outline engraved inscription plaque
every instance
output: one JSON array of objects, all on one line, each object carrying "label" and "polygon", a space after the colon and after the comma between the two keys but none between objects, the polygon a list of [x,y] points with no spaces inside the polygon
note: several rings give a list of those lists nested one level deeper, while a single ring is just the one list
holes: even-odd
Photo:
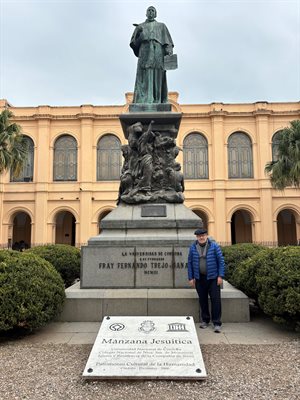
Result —
[{"label": "engraved inscription plaque", "polygon": [[193,317],[171,317],[167,316],[157,317],[146,316],[140,317],[121,317],[104,317],[95,342],[83,373],[84,379],[190,379],[199,380],[207,377],[206,371],[194,324]]},{"label": "engraved inscription plaque", "polygon": [[163,288],[181,288],[188,287],[187,274],[187,268],[188,248],[176,246],[151,246],[121,247],[111,246],[104,247],[91,246],[82,248],[82,258],[84,262],[88,267],[83,270],[81,276],[81,288],[154,288],[160,287]]},{"label": "engraved inscription plaque", "polygon": [[141,247],[136,250],[136,287],[173,287],[173,252],[172,247],[164,247],[166,248],[159,247],[145,248]]},{"label": "engraved inscription plaque", "polygon": [[141,207],[141,217],[165,217],[167,216],[166,207],[165,205],[144,205],[142,206]]}]

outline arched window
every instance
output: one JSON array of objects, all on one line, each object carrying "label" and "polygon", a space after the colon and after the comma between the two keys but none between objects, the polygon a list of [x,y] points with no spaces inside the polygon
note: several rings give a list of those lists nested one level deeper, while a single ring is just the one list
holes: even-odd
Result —
[{"label": "arched window", "polygon": [[278,246],[297,245],[297,227],[296,229],[297,224],[296,220],[297,216],[293,211],[288,209],[283,209],[285,210],[280,211],[277,217],[277,224]]},{"label": "arched window", "polygon": [[22,251],[30,247],[31,243],[31,218],[26,212],[20,211],[14,215],[13,221],[12,244],[13,250],[20,250]]},{"label": "arched window", "polygon": [[231,221],[231,238],[232,244],[243,243],[252,243],[252,217],[250,213],[246,210],[241,209],[236,211],[232,216]]},{"label": "arched window", "polygon": [[111,134],[108,134],[99,139],[97,146],[97,180],[119,180],[120,176],[121,164],[121,145],[120,141],[116,136]]},{"label": "arched window", "polygon": [[63,135],[56,140],[54,147],[54,168],[53,177],[54,181],[77,181],[77,143],[75,138],[69,135]]},{"label": "arched window", "polygon": [[56,214],[55,223],[56,226],[55,231],[55,244],[67,244],[75,247],[76,239],[76,220],[74,216],[71,212],[67,211],[61,211]]},{"label": "arched window", "polygon": [[33,140],[29,137],[25,135],[24,136],[27,143],[28,149],[27,157],[22,170],[19,176],[17,177],[13,176],[11,172],[10,178],[10,182],[32,182],[33,180],[34,159],[34,144]]},{"label": "arched window", "polygon": [[253,178],[253,167],[252,144],[251,139],[245,133],[241,132],[235,132],[229,137],[228,144],[228,160],[229,178],[238,179]]},{"label": "arched window", "polygon": [[191,133],[184,139],[183,148],[183,165],[184,177],[187,179],[208,179],[208,144],[206,138],[202,134],[198,133]]},{"label": "arched window", "polygon": [[273,135],[272,142],[272,161],[277,161],[278,159],[278,152],[279,142],[281,138],[282,133],[283,131],[281,130],[277,132]]},{"label": "arched window", "polygon": [[202,219],[203,228],[204,228],[208,229],[208,218],[207,214],[203,211],[198,209],[193,209],[192,211]]},{"label": "arched window", "polygon": [[108,215],[112,210],[105,210],[107,211],[103,211],[99,216],[98,221],[98,232],[100,235],[101,231],[101,223],[102,219]]}]

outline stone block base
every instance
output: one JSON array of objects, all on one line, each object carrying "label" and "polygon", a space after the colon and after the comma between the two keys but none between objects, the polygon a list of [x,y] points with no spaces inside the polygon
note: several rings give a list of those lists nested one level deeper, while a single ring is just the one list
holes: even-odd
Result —
[{"label": "stone block base", "polygon": [[[176,316],[188,315],[193,316],[195,322],[199,322],[199,305],[197,293],[194,289],[80,289],[80,284],[78,283],[66,290],[66,299],[64,310],[57,320],[65,322],[95,322],[102,321],[104,316]],[[224,281],[224,287],[221,292],[222,302],[222,322],[248,322],[250,318],[248,297],[228,283]]]}]

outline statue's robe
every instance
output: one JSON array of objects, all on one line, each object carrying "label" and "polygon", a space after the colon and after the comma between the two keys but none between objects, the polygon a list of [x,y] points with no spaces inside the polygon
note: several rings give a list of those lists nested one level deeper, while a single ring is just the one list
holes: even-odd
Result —
[{"label": "statue's robe", "polygon": [[139,25],[144,29],[141,33],[137,27],[134,32],[131,39],[130,45],[138,59],[137,71],[136,78],[133,103],[144,103],[148,104],[157,103],[168,103],[168,93],[166,77],[166,72],[164,68],[164,56],[172,53],[174,46],[169,32],[165,24],[155,21],[149,21],[147,20]]}]

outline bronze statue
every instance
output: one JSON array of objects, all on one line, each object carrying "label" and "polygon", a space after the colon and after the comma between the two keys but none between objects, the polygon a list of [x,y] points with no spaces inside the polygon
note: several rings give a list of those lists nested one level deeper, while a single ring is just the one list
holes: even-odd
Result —
[{"label": "bronze statue", "polygon": [[152,127],[155,121],[151,121],[148,127],[144,127],[140,122],[135,123],[128,127],[127,131],[128,135],[128,145],[122,146],[124,161],[122,169],[118,203],[122,201],[129,204],[136,204],[146,202],[158,202],[181,203],[185,200],[183,194],[184,188],[183,177],[180,164],[174,160],[179,153],[179,149],[176,145],[174,138],[165,135],[157,131],[153,132]]},{"label": "bronze statue", "polygon": [[157,14],[155,8],[152,6],[147,9],[146,15],[147,17],[146,21],[140,24],[134,24],[136,27],[131,39],[130,45],[138,59],[137,71],[136,78],[133,103],[153,104],[168,103],[168,92],[166,76],[166,69],[173,69],[177,68],[177,59],[174,54],[172,58],[174,44],[166,25],[155,20]]},{"label": "bronze statue", "polygon": [[[126,116],[126,124],[123,128],[125,136],[128,140],[128,145],[122,146],[124,161],[121,173],[118,203],[123,202],[128,204],[151,203],[181,203],[185,200],[183,194],[184,188],[183,177],[180,164],[175,161],[179,151],[175,141],[178,131],[181,115],[171,112],[171,105],[168,101],[168,93],[166,77],[166,70],[177,68],[177,56],[173,54],[173,41],[165,24],[156,21],[156,9],[152,6],[147,9],[147,20],[140,24],[135,24],[135,29],[131,39],[130,45],[138,59],[136,78],[133,103],[129,105],[129,112]],[[145,113],[139,122],[139,114],[134,116],[136,112]],[[127,117],[130,116],[130,124]]]}]

